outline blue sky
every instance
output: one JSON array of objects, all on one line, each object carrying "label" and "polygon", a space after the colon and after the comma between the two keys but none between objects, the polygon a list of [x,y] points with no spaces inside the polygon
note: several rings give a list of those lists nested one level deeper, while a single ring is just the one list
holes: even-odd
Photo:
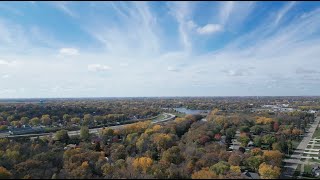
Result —
[{"label": "blue sky", "polygon": [[320,2],[149,2],[31,2],[0,2],[0,98],[59,97],[98,97],[137,96],[249,96],[266,95],[271,96],[320,95]]}]

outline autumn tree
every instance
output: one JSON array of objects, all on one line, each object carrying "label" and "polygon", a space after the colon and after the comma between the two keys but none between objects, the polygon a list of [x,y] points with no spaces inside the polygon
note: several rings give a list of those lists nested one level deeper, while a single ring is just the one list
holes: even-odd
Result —
[{"label": "autumn tree", "polygon": [[72,119],[71,117],[71,122],[74,124],[79,124],[80,122],[80,118],[78,117],[73,117]]},{"label": "autumn tree", "polygon": [[155,135],[154,133],[153,142],[156,144],[159,151],[163,151],[167,149],[172,146],[173,146],[173,145],[175,141],[175,136],[172,134],[156,133]]},{"label": "autumn tree", "polygon": [[42,124],[46,125],[50,125],[52,122],[50,118],[50,115],[42,115],[41,120]]},{"label": "autumn tree", "polygon": [[263,154],[263,158],[264,158],[266,163],[270,165],[276,166],[280,167],[282,160],[283,155],[280,151],[276,150],[271,150],[269,151],[264,151]]},{"label": "autumn tree", "polygon": [[262,163],[259,167],[259,173],[261,176],[261,178],[266,179],[275,179],[279,178],[281,170],[279,167],[266,164],[267,163]]},{"label": "autumn tree", "polygon": [[229,157],[228,162],[230,165],[235,166],[239,166],[242,160],[242,158],[239,153],[232,153]]},{"label": "autumn tree", "polygon": [[11,178],[12,174],[5,168],[1,166],[0,167],[0,179],[7,179]]},{"label": "autumn tree", "polygon": [[170,148],[164,152],[162,156],[162,160],[163,160],[169,163],[180,164],[184,159],[182,155],[178,146],[174,146]]},{"label": "autumn tree", "polygon": [[133,162],[133,166],[136,170],[140,171],[140,170],[144,172],[145,173],[149,170],[150,170],[151,167],[153,163],[153,160],[151,158],[147,157],[143,157],[139,158],[136,158]]},{"label": "autumn tree", "polygon": [[219,176],[210,170],[208,169],[210,168],[204,168],[199,171],[193,173],[191,177],[193,178],[191,179],[215,179],[219,177]]},{"label": "autumn tree", "polygon": [[230,166],[230,171],[236,173],[241,173],[241,169],[240,166]]}]

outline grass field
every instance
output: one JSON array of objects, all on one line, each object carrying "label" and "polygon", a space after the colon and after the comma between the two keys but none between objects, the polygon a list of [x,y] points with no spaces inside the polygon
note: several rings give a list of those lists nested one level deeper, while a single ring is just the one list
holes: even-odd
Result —
[{"label": "grass field", "polygon": [[320,138],[320,128],[318,126],[313,135],[313,138],[318,137]]},{"label": "grass field", "polygon": [[304,153],[303,156],[308,156],[309,155],[311,157],[318,157],[320,155],[316,154],[308,154]]},{"label": "grass field", "polygon": [[179,112],[175,113],[170,113],[177,116],[178,117],[183,117],[187,115],[183,113],[177,113]]},{"label": "grass field", "polygon": [[310,159],[311,162],[315,162],[320,164],[320,160],[318,159]]}]

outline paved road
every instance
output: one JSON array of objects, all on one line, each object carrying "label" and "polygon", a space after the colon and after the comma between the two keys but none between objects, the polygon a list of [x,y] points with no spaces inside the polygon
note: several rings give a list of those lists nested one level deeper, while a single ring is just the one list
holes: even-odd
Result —
[{"label": "paved road", "polygon": [[[45,136],[52,135],[53,138],[55,134],[56,133],[43,133],[39,134],[33,134],[15,135],[11,135],[7,134],[2,137],[28,137],[37,136],[41,137]],[[157,119],[152,121],[151,123],[153,124],[165,122],[171,120],[173,120],[176,116],[172,114],[168,113],[163,113],[164,117],[165,115],[164,119],[157,120]],[[89,129],[89,133],[92,134],[98,134],[101,129],[103,129],[102,126],[101,128],[97,128]],[[68,135],[70,136],[74,135],[78,135],[80,134],[80,130],[76,130],[78,131],[68,131]],[[110,126],[107,128],[117,129],[121,128],[128,124],[123,125]]]},{"label": "paved road", "polygon": [[290,157],[290,158],[283,160],[285,161],[282,161],[286,163],[284,167],[283,171],[280,178],[291,179],[298,165],[303,163],[300,159],[302,155],[310,140],[311,140],[315,130],[318,125],[320,120],[320,116],[318,116],[313,123],[310,128],[309,131],[300,143],[296,149]]}]

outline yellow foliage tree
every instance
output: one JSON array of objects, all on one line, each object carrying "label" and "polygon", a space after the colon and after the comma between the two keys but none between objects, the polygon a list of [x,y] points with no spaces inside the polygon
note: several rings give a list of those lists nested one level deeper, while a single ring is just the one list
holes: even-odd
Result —
[{"label": "yellow foliage tree", "polygon": [[157,132],[157,131],[161,130],[162,126],[160,125],[157,125],[153,126],[153,131]]},{"label": "yellow foliage tree", "polygon": [[124,134],[130,134],[136,132],[143,132],[150,126],[151,122],[150,119],[149,121],[139,122],[127,125],[124,126],[122,130],[124,132],[126,133]]},{"label": "yellow foliage tree", "polygon": [[133,167],[137,170],[141,170],[146,173],[151,167],[153,163],[153,160],[151,158],[147,157],[140,157],[142,158],[138,158],[134,160],[132,166],[133,164]]},{"label": "yellow foliage tree", "polygon": [[280,175],[280,173],[281,169],[279,167],[266,164],[267,163],[262,163],[259,167],[259,173],[261,176],[261,178],[266,179],[277,179]]},{"label": "yellow foliage tree", "polygon": [[261,155],[262,155],[262,151],[261,148],[253,148],[253,150],[252,148],[250,152],[252,156]]},{"label": "yellow foliage tree", "polygon": [[262,117],[258,117],[256,121],[256,124],[269,124],[273,122],[273,119],[272,118]]},{"label": "yellow foliage tree", "polygon": [[241,171],[240,166],[230,166],[230,171],[237,173],[241,173]]},{"label": "yellow foliage tree", "polygon": [[208,169],[210,168],[204,168],[199,171],[193,173],[192,175],[192,179],[214,179],[218,178],[218,175],[217,175],[213,172]]},{"label": "yellow foliage tree", "polygon": [[81,166],[84,170],[85,169],[89,168],[89,166],[88,161],[84,161]]},{"label": "yellow foliage tree", "polygon": [[165,150],[171,146],[173,142],[173,138],[172,134],[158,133],[156,134],[154,134],[153,141],[157,146],[158,150]]},{"label": "yellow foliage tree", "polygon": [[263,153],[263,157],[265,160],[265,162],[271,165],[276,166],[280,166],[282,161],[283,154],[280,151],[276,150],[267,150],[269,151],[264,151]]},{"label": "yellow foliage tree", "polygon": [[302,131],[296,128],[295,127],[292,131],[292,134],[296,136],[300,135],[301,133],[302,135]]}]

